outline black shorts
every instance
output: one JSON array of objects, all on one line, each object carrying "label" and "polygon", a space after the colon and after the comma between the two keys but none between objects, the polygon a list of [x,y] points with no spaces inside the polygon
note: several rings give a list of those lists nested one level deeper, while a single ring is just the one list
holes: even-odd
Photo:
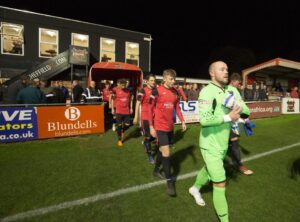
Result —
[{"label": "black shorts", "polygon": [[143,134],[145,137],[150,138],[151,137],[150,130],[149,121],[147,120],[142,120],[142,126]]},{"label": "black shorts", "polygon": [[130,125],[130,114],[126,115],[128,114],[116,114],[116,124],[119,125],[123,123],[127,125]]},{"label": "black shorts", "polygon": [[233,130],[230,130],[230,139],[229,137],[230,140],[234,138],[241,136],[233,132]]},{"label": "black shorts", "polygon": [[156,131],[158,143],[158,146],[162,146],[171,145],[173,142],[173,131],[168,132],[162,131]]}]

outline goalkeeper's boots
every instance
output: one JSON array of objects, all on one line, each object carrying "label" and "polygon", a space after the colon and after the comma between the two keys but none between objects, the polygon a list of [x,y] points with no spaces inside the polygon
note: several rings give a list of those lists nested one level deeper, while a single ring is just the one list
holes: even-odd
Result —
[{"label": "goalkeeper's boots", "polygon": [[189,193],[193,196],[195,200],[197,205],[201,206],[205,206],[205,202],[202,197],[200,191],[199,193],[199,189],[194,186],[193,186],[189,188]]}]

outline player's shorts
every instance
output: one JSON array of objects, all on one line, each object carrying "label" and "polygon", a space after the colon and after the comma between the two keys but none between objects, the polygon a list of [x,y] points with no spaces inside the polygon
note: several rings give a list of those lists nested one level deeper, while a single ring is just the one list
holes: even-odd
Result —
[{"label": "player's shorts", "polygon": [[151,137],[150,132],[149,121],[147,120],[142,120],[142,125],[143,135],[148,138],[150,138]]},{"label": "player's shorts", "polygon": [[162,146],[171,145],[173,142],[173,131],[168,132],[162,131],[156,131],[158,143],[158,146]]},{"label": "player's shorts", "polygon": [[130,114],[126,115],[128,114],[116,114],[116,124],[119,125],[123,123],[127,125],[130,125]]},{"label": "player's shorts", "polygon": [[237,134],[232,130],[230,130],[230,140],[237,137],[239,137],[241,136]]},{"label": "player's shorts", "polygon": [[226,155],[227,151],[228,150],[217,150],[212,148],[210,149],[202,149],[201,147],[201,152],[206,165],[207,170],[210,178],[212,182],[217,183],[225,182],[226,180],[226,175],[224,167],[224,163],[223,161]]}]

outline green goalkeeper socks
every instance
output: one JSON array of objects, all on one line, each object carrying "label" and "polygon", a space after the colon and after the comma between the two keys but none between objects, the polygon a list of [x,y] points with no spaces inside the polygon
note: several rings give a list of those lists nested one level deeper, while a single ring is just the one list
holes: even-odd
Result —
[{"label": "green goalkeeper socks", "polygon": [[213,186],[213,201],[215,209],[219,218],[221,222],[227,222],[229,221],[228,212],[228,207],[226,198],[225,193],[225,187],[219,187]]},{"label": "green goalkeeper socks", "polygon": [[207,171],[205,165],[199,172],[196,179],[194,186],[200,190],[200,188],[206,184],[209,180],[208,172]]}]

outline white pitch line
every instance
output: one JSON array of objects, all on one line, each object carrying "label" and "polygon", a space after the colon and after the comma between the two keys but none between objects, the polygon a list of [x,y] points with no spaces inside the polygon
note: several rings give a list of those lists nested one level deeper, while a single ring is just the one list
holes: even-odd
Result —
[{"label": "white pitch line", "polygon": [[[149,189],[166,183],[162,180],[155,182],[139,185],[127,188],[104,194],[99,194],[81,199],[73,201],[64,202],[60,204],[28,211],[10,216],[0,219],[0,222],[9,222],[14,221],[31,218],[37,216],[44,215],[49,213],[58,211],[64,209],[71,208],[76,206],[85,205],[96,202],[102,200],[108,199],[126,194],[140,191]],[[295,147],[300,146],[300,143],[296,143],[294,144],[274,149],[270,151],[262,153],[243,159],[242,162],[246,162],[257,159],[279,152],[290,149]],[[182,180],[190,178],[195,176],[198,174],[198,170],[190,173],[178,176],[176,180]]]}]

